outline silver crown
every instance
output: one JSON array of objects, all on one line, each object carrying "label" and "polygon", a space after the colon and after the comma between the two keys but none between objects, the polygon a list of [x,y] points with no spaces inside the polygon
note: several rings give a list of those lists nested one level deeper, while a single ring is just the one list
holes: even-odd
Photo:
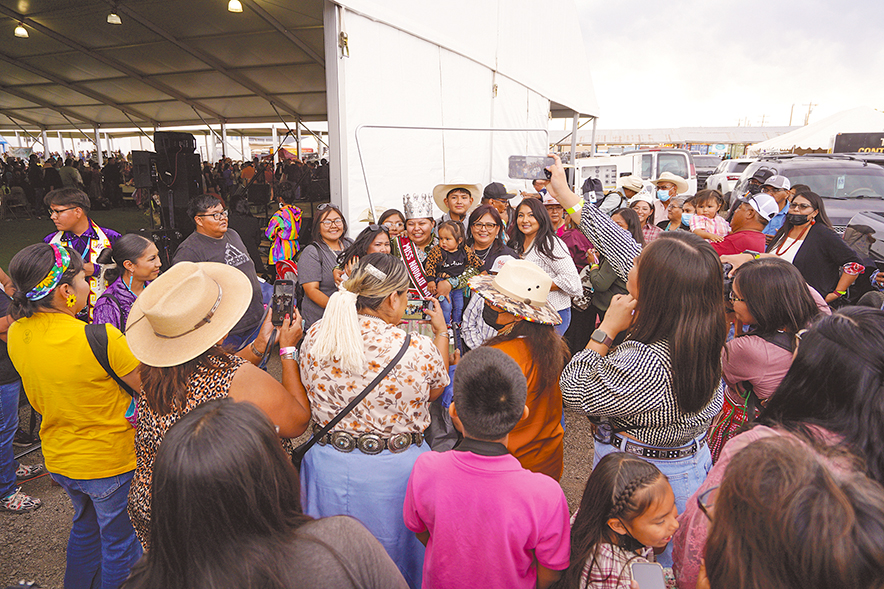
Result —
[{"label": "silver crown", "polygon": [[403,206],[406,219],[425,218],[433,218],[433,199],[431,194],[407,194],[403,196]]}]

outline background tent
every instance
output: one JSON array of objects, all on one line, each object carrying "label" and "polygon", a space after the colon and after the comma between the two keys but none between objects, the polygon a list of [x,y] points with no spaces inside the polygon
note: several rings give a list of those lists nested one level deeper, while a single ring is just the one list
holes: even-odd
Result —
[{"label": "background tent", "polygon": [[840,133],[875,132],[884,131],[884,113],[880,112],[868,107],[857,107],[831,116],[775,138],[749,146],[748,155],[755,156],[767,153],[792,153],[827,152],[833,148],[835,135]]}]

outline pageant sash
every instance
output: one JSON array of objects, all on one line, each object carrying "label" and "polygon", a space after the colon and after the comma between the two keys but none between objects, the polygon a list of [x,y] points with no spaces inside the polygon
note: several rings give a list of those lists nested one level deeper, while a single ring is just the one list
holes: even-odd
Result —
[{"label": "pageant sash", "polygon": [[416,246],[405,236],[400,236],[396,238],[399,245],[399,249],[402,254],[402,258],[406,266],[411,282],[421,299],[426,299],[432,296],[428,288],[428,282],[423,267],[418,258]]}]

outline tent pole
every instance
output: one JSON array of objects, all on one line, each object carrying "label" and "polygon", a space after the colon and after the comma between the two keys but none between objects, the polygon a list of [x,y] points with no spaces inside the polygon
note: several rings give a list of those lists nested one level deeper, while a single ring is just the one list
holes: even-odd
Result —
[{"label": "tent pole", "polygon": [[222,145],[222,159],[226,159],[227,155],[227,128],[226,121],[222,119],[221,123]]},{"label": "tent pole", "polygon": [[279,159],[278,152],[278,139],[277,128],[276,124],[271,125],[272,145],[273,162],[274,168],[278,163]]},{"label": "tent pole", "polygon": [[96,150],[97,158],[97,162],[99,166],[103,166],[103,159],[101,145],[101,138],[99,129],[98,125],[94,127],[95,141]]},{"label": "tent pole", "polygon": [[47,159],[49,151],[48,146],[47,133],[44,127],[41,131],[41,135],[43,150],[43,162]]},{"label": "tent pole", "polygon": [[[572,123],[571,146],[570,164],[575,165],[576,156],[577,134],[579,123],[579,113],[575,112]],[[576,174],[572,173],[571,179],[572,189],[575,189]]]},{"label": "tent pole", "polygon": [[590,155],[594,157],[596,154],[596,135],[597,117],[593,117],[592,131],[591,140],[591,151]]},{"label": "tent pole", "polygon": [[249,153],[248,157],[247,157],[245,149],[245,137],[243,133],[242,132],[240,136],[241,140],[241,153],[243,160],[244,163],[251,160],[251,154]]},{"label": "tent pole", "polygon": [[300,160],[302,155],[301,152],[301,125],[300,121],[297,121],[296,128],[296,146],[297,156]]}]

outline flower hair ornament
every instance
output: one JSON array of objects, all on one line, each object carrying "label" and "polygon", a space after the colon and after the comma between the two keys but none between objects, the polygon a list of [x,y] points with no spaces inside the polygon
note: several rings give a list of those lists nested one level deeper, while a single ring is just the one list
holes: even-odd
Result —
[{"label": "flower hair ornament", "polygon": [[[50,243],[50,247],[54,250],[55,260],[54,264],[45,278],[39,283],[26,293],[26,298],[31,301],[36,301],[44,298],[54,290],[58,286],[65,271],[69,268],[70,262],[70,255],[66,248]],[[73,308],[73,303],[70,302],[70,297],[68,297],[68,306]],[[73,294],[74,302],[77,300]]]}]

